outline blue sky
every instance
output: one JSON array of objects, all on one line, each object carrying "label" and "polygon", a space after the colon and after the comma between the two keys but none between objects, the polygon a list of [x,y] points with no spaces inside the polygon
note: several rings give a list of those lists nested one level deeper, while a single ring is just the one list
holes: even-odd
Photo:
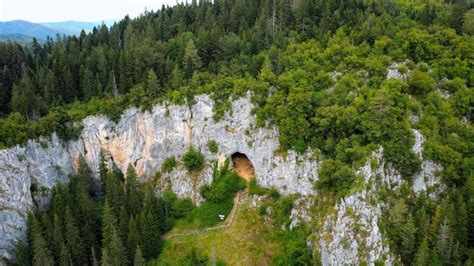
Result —
[{"label": "blue sky", "polygon": [[173,6],[178,0],[0,0],[0,21],[5,21],[21,19],[33,22],[51,22],[72,20],[79,21],[98,21],[114,19],[119,19],[128,14],[132,17],[136,17],[146,9],[151,10],[160,9],[163,4]]}]

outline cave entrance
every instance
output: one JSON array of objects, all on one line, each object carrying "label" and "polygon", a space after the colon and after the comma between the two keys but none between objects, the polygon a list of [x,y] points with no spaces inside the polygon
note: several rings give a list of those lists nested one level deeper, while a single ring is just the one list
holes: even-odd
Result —
[{"label": "cave entrance", "polygon": [[242,153],[237,152],[233,154],[232,155],[231,157],[234,167],[236,173],[243,178],[248,181],[252,178],[255,177],[255,170],[253,165],[249,158],[244,154]]}]

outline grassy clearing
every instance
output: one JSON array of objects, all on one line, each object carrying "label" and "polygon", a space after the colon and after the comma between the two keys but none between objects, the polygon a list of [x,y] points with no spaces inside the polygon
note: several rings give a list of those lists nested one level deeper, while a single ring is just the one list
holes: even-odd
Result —
[{"label": "grassy clearing", "polygon": [[[214,257],[217,262],[222,262],[229,265],[269,265],[273,257],[281,248],[278,239],[277,230],[264,223],[262,216],[259,215],[257,211],[244,204],[238,208],[234,222],[230,227],[208,231],[198,235],[187,236],[171,239],[166,241],[162,252],[158,260],[153,263],[153,265],[179,265],[187,255],[194,249],[201,256],[207,256],[210,262]],[[179,234],[187,231],[176,228],[171,232]]]}]

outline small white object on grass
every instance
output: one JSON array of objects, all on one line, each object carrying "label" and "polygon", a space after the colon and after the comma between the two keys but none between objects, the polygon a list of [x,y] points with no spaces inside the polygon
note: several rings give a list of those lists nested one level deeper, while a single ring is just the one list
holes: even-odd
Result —
[{"label": "small white object on grass", "polygon": [[225,217],[226,216],[221,214],[217,216],[221,219],[219,220],[224,220]]}]

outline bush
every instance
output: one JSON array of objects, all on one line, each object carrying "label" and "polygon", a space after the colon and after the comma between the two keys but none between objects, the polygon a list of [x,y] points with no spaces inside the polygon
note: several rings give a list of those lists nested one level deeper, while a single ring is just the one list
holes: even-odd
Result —
[{"label": "bush", "polygon": [[245,188],[245,183],[241,177],[235,173],[227,170],[228,165],[226,164],[224,168],[220,170],[215,169],[214,172],[218,171],[217,178],[215,174],[213,182],[210,186],[208,185],[202,187],[201,192],[204,198],[212,202],[218,203],[226,200],[227,199],[232,199],[235,193],[244,188]]},{"label": "bush", "polygon": [[434,83],[430,75],[421,71],[417,69],[415,69],[412,73],[408,80],[408,84],[410,89],[410,93],[414,94],[415,95],[425,95],[429,93],[432,89]]},{"label": "bush", "polygon": [[217,153],[219,149],[218,144],[215,140],[209,140],[207,144],[207,146],[210,152],[213,153]]},{"label": "bush", "polygon": [[307,238],[309,233],[304,227],[299,227],[292,230],[288,230],[278,233],[279,243],[281,243],[283,248],[279,252],[275,254],[272,260],[272,265],[311,265],[315,264],[312,254],[311,250],[307,246]]},{"label": "bush", "polygon": [[178,199],[173,203],[172,207],[173,215],[174,218],[183,218],[189,215],[193,210],[195,206],[194,205],[190,199]]},{"label": "bush", "polygon": [[319,179],[316,184],[316,187],[324,192],[332,193],[340,196],[344,196],[348,193],[356,179],[356,176],[353,170],[348,166],[342,162],[338,160],[324,160],[319,171]]},{"label": "bush", "polygon": [[204,157],[202,153],[200,151],[196,150],[192,147],[190,147],[188,151],[185,154],[183,158],[184,163],[186,168],[191,172],[196,172],[201,171],[204,167]]},{"label": "bush", "polygon": [[286,197],[282,197],[277,200],[275,206],[274,204],[274,209],[271,215],[272,220],[278,225],[283,225],[288,226],[291,222],[290,215],[293,208],[294,203],[293,199],[287,196]]},{"label": "bush", "polygon": [[248,184],[249,189],[249,193],[252,195],[256,195],[260,196],[266,194],[268,190],[262,187],[257,184],[256,178],[251,178]]},{"label": "bush", "polygon": [[177,163],[175,157],[172,156],[165,159],[163,163],[161,168],[162,172],[164,172],[168,173],[172,171],[176,166]]}]

